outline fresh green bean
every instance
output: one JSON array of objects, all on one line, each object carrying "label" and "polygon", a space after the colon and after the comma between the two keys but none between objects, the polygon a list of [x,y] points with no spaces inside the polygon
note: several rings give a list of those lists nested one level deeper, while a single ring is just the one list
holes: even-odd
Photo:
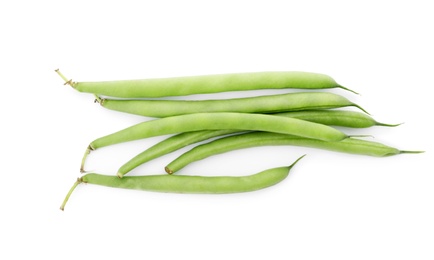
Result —
[{"label": "fresh green bean", "polygon": [[339,152],[364,155],[375,156],[379,157],[395,155],[405,153],[419,153],[419,151],[402,151],[397,149],[380,143],[350,138],[345,139],[339,142],[331,142],[299,137],[290,135],[262,132],[254,132],[221,138],[211,142],[197,146],[189,151],[183,154],[168,164],[165,168],[166,172],[170,174],[178,171],[193,162],[204,159],[213,155],[219,154],[239,149],[262,146],[279,145],[290,145],[317,148]]},{"label": "fresh green bean", "polygon": [[350,106],[354,106],[366,112],[364,109],[340,95],[326,92],[300,92],[286,94],[270,95],[242,98],[215,100],[130,100],[108,99],[101,99],[100,104],[104,107],[112,110],[150,117],[165,117],[186,114],[210,112],[229,112],[252,113],[272,113],[292,111],[338,108]]},{"label": "fresh green bean", "polygon": [[304,72],[265,72],[245,73],[223,74],[185,77],[146,79],[138,80],[103,81],[101,82],[74,82],[65,77],[59,70],[55,70],[65,81],[68,84],[78,91],[113,97],[130,98],[158,97],[171,96],[182,96],[196,94],[216,93],[221,92],[266,89],[282,89],[286,88],[315,89],[340,88],[354,92],[338,84],[335,80],[328,76],[323,74]]},{"label": "fresh green bean", "polygon": [[[120,167],[117,174],[120,178],[135,168],[149,161],[182,148],[188,145],[209,139],[215,137],[239,132],[239,130],[203,130],[205,131],[188,132],[179,134],[166,139],[147,149],[130,160]],[[377,122],[368,115],[358,112],[342,110],[312,110],[308,111],[290,112],[273,114],[279,116],[291,117],[317,123],[328,125],[340,126],[357,128],[370,127],[375,125],[388,126],[396,126]]]},{"label": "fresh green bean", "polygon": [[339,141],[348,137],[347,135],[340,131],[331,127],[324,125],[293,118],[282,117],[271,115],[256,114],[236,113],[225,113],[202,113],[183,115],[164,118],[143,122],[114,133],[97,139],[91,142],[88,147],[82,160],[81,172],[85,170],[83,168],[87,156],[90,151],[103,147],[119,143],[150,137],[185,132],[204,130],[245,130],[264,131],[296,135],[304,137],[330,141]]},{"label": "fresh green bean", "polygon": [[168,138],[147,149],[130,160],[121,166],[117,172],[117,176],[121,178],[126,174],[137,167],[149,161],[182,148],[188,145],[212,138],[218,136],[239,132],[239,130],[202,130],[204,131],[187,132],[176,135]]},{"label": "fresh green bean", "polygon": [[130,176],[120,179],[115,176],[110,176],[93,173],[87,174],[77,180],[67,194],[60,208],[63,210],[70,196],[79,183],[86,183],[118,188],[131,189],[157,192],[180,193],[218,194],[249,192],[265,188],[276,184],[285,179],[288,175],[290,170],[303,156],[296,160],[293,164],[288,167],[281,167],[269,169],[249,176],[215,176],[211,177],[197,176],[180,176],[160,175]]},{"label": "fresh green bean", "polygon": [[310,110],[308,111],[299,111],[278,113],[274,115],[276,115],[295,118],[308,121],[326,125],[347,127],[354,128],[366,128],[374,126],[380,126],[395,127],[401,124],[388,124],[376,121],[369,115],[354,111],[340,110]]}]

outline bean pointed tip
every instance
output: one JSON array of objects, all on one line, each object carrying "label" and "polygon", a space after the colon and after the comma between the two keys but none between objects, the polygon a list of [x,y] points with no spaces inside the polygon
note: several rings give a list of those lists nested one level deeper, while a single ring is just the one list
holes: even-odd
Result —
[{"label": "bean pointed tip", "polygon": [[289,168],[292,168],[297,162],[298,164],[298,160],[299,161],[304,157],[307,155],[305,154],[301,156],[297,159],[297,160],[290,165]]},{"label": "bean pointed tip", "polygon": [[396,127],[401,125],[405,123],[403,122],[395,124],[390,124],[378,122],[376,122],[376,125],[379,126],[392,127]]},{"label": "bean pointed tip", "polygon": [[351,89],[350,89],[338,84],[338,86],[337,87],[353,93],[357,95],[361,95],[361,94]]},{"label": "bean pointed tip", "polygon": [[398,153],[403,154],[414,154],[425,153],[425,151],[412,151],[406,150],[402,150]]}]

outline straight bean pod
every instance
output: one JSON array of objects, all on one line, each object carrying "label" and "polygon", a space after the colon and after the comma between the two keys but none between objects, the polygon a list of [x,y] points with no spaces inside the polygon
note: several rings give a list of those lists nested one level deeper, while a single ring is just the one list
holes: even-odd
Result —
[{"label": "straight bean pod", "polygon": [[405,153],[419,153],[419,151],[402,151],[397,149],[380,143],[356,139],[352,138],[348,138],[339,142],[331,142],[299,137],[290,135],[262,132],[249,133],[226,137],[204,144],[198,146],[183,154],[168,164],[165,168],[166,172],[170,174],[178,171],[193,162],[204,159],[211,156],[239,149],[262,146],[279,145],[290,145],[316,148],[339,152],[364,155],[381,157],[395,155]]},{"label": "straight bean pod", "polygon": [[115,176],[104,175],[93,173],[87,174],[77,180],[72,187],[66,196],[60,208],[63,210],[70,196],[79,183],[86,183],[100,185],[109,187],[159,192],[176,193],[220,194],[229,193],[237,193],[254,191],[274,185],[285,179],[288,175],[290,170],[303,156],[295,161],[292,165],[285,167],[272,168],[249,176],[215,176],[211,177],[199,176],[182,176],[160,175],[134,176],[125,177],[121,179]]},{"label": "straight bean pod", "polygon": [[56,70],[56,71],[66,82],[78,91],[113,97],[130,98],[162,97],[169,96],[182,96],[196,94],[202,94],[233,91],[255,90],[262,89],[283,89],[288,88],[311,89],[317,89],[340,88],[352,91],[340,85],[331,77],[323,74],[306,72],[288,71],[243,73],[223,74],[181,77],[132,80],[107,81],[95,82],[74,82]]},{"label": "straight bean pod", "polygon": [[331,127],[298,119],[271,115],[238,113],[199,113],[176,116],[146,121],[97,139],[91,142],[86,150],[85,154],[82,161],[81,171],[84,171],[83,167],[87,156],[90,151],[103,147],[119,143],[150,137],[185,132],[189,132],[203,130],[245,130],[264,131],[296,135],[304,137],[330,141],[339,141],[349,137],[344,133]]},{"label": "straight bean pod", "polygon": [[338,108],[350,106],[357,107],[366,113],[364,109],[340,95],[326,92],[301,92],[295,93],[271,95],[242,98],[215,100],[130,100],[108,99],[101,99],[100,104],[107,109],[144,116],[153,117],[165,117],[185,114],[211,112],[230,112],[253,113],[273,113],[291,111]]},{"label": "straight bean pod", "polygon": [[[120,178],[135,168],[149,161],[182,148],[189,145],[215,137],[240,132],[239,130],[202,130],[204,131],[188,132],[179,134],[166,139],[147,149],[130,160],[120,167],[117,174]],[[368,115],[359,112],[340,110],[309,110],[311,111],[306,111],[279,113],[273,115],[278,116],[291,117],[321,124],[357,128],[371,127],[375,125],[388,126],[396,126],[377,122]]]}]

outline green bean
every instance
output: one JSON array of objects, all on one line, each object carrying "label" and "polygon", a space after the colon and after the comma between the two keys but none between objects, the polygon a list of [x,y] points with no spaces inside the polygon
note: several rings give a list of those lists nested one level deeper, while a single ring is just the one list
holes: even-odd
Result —
[{"label": "green bean", "polygon": [[[209,139],[215,137],[239,132],[239,130],[203,130],[205,131],[188,132],[179,134],[166,139],[147,149],[130,160],[120,167],[117,174],[120,178],[135,168],[149,161],[182,148],[188,145]],[[291,117],[321,124],[358,128],[369,127],[376,125],[387,126],[396,126],[394,125],[380,123],[376,121],[368,115],[358,112],[339,110],[313,110],[309,111],[291,112],[273,114],[279,116]]]},{"label": "green bean", "polygon": [[211,177],[197,176],[181,176],[159,175],[131,176],[120,179],[115,176],[110,176],[93,173],[87,174],[77,180],[67,194],[60,208],[63,210],[70,196],[79,183],[86,183],[118,188],[130,189],[159,192],[182,193],[217,194],[249,192],[265,188],[276,184],[285,179],[288,175],[290,170],[303,156],[296,160],[293,164],[287,167],[281,167],[269,169],[249,176],[215,176]]},{"label": "green bean", "polygon": [[247,130],[264,131],[296,135],[304,137],[330,141],[339,141],[348,137],[347,135],[340,131],[331,127],[298,119],[282,117],[271,115],[256,114],[236,113],[225,113],[201,113],[184,115],[169,117],[143,122],[114,133],[97,139],[91,142],[87,148],[82,161],[81,171],[84,171],[83,167],[87,156],[91,150],[119,143],[136,140],[149,137],[170,134],[203,130]]},{"label": "green bean", "polygon": [[354,106],[366,112],[363,108],[353,103],[346,98],[336,94],[325,92],[302,92],[295,93],[272,95],[230,99],[216,100],[130,100],[108,99],[101,99],[100,104],[104,107],[112,110],[150,117],[165,117],[185,114],[211,112],[231,112],[254,113],[272,113],[292,111],[338,108],[350,106]]},{"label": "green bean", "polygon": [[376,121],[371,116],[358,112],[354,111],[338,110],[310,110],[308,111],[304,111],[286,112],[274,114],[276,115],[295,118],[321,124],[354,128],[366,128],[374,126],[380,126],[395,127],[401,124],[388,124]]},{"label": "green bean", "polygon": [[350,138],[345,139],[339,142],[330,142],[282,134],[262,132],[254,132],[221,138],[211,142],[197,146],[189,151],[183,154],[168,164],[165,169],[167,173],[171,174],[178,171],[193,162],[204,159],[213,155],[219,154],[239,149],[262,146],[279,145],[290,145],[317,148],[339,152],[364,155],[375,156],[379,157],[395,155],[405,153],[419,153],[419,151],[402,151],[397,149],[380,143]]},{"label": "green bean", "polygon": [[126,174],[137,167],[149,161],[182,148],[188,145],[205,140],[218,136],[239,132],[239,130],[202,130],[204,131],[187,132],[176,135],[166,139],[149,148],[143,152],[134,157],[120,167],[117,173],[118,178],[122,178]]},{"label": "green bean", "polygon": [[68,84],[78,91],[114,97],[131,98],[177,96],[235,91],[266,89],[282,89],[286,88],[315,89],[340,88],[354,92],[336,83],[336,81],[327,75],[315,73],[303,72],[267,72],[245,73],[223,74],[198,76],[184,77],[130,80],[92,82],[74,82],[65,77],[59,70],[55,70]]}]

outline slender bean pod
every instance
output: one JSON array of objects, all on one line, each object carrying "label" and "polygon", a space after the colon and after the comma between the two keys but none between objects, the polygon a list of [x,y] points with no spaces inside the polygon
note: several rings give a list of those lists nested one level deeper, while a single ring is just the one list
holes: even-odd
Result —
[{"label": "slender bean pod", "polygon": [[192,114],[169,117],[143,122],[114,133],[97,139],[91,142],[88,147],[82,161],[81,171],[84,171],[84,165],[86,158],[90,151],[103,147],[119,143],[136,140],[144,138],[169,134],[206,130],[241,130],[264,131],[296,135],[304,137],[330,141],[341,141],[349,136],[340,131],[331,127],[298,119],[271,115],[238,113],[198,113]]},{"label": "slender bean pod", "polygon": [[201,94],[234,91],[254,90],[263,89],[283,89],[287,88],[314,89],[340,88],[354,92],[338,84],[335,80],[328,76],[323,74],[304,72],[265,72],[245,73],[223,74],[185,77],[146,79],[138,80],[103,81],[101,82],[74,82],[65,77],[59,70],[55,70],[65,81],[68,84],[78,91],[113,97],[132,98],[158,97],[173,96],[182,96],[196,94]]},{"label": "slender bean pod", "polygon": [[120,179],[126,174],[137,167],[145,163],[154,159],[182,148],[191,144],[195,143],[215,137],[233,133],[239,132],[239,130],[204,130],[202,131],[188,132],[179,134],[168,138],[147,149],[130,160],[124,164],[118,169],[117,175]]},{"label": "slender bean pod", "polygon": [[[135,168],[149,161],[182,148],[189,145],[215,137],[238,132],[240,130],[203,130],[205,131],[188,132],[176,135],[166,139],[149,148],[131,159],[119,168],[117,175],[122,177]],[[289,112],[273,114],[278,116],[291,117],[317,123],[328,125],[340,126],[358,128],[370,127],[375,125],[388,126],[396,126],[377,122],[368,115],[358,112],[339,110],[312,110],[310,111]]]},{"label": "slender bean pod", "polygon": [[304,111],[286,112],[274,114],[276,115],[288,117],[295,118],[312,122],[333,126],[338,126],[354,128],[366,128],[374,126],[380,126],[395,127],[401,124],[388,124],[376,121],[369,115],[354,111],[340,110],[310,110],[308,111]]},{"label": "slender bean pod", "polygon": [[252,113],[273,113],[291,111],[338,108],[350,106],[357,107],[366,113],[364,109],[340,95],[326,92],[302,92],[295,93],[271,95],[242,98],[215,100],[130,100],[108,99],[102,99],[100,103],[103,107],[117,111],[144,116],[153,117],[164,117],[187,114],[210,112],[229,112]]},{"label": "slender bean pod", "polygon": [[397,149],[380,143],[350,138],[345,139],[339,142],[331,142],[300,137],[282,134],[262,132],[249,133],[226,137],[204,144],[198,146],[183,154],[170,163],[165,168],[166,172],[170,174],[178,171],[193,162],[204,159],[213,155],[219,154],[239,149],[262,146],[279,145],[288,145],[309,147],[347,153],[381,157],[395,155],[405,153],[419,153],[419,151],[402,151]]},{"label": "slender bean pod", "polygon": [[130,176],[120,179],[115,176],[110,176],[93,173],[87,174],[77,180],[67,194],[60,208],[63,210],[69,198],[76,187],[81,183],[86,183],[118,188],[141,190],[148,191],[172,193],[186,193],[209,194],[214,194],[237,193],[254,191],[274,185],[285,179],[288,175],[290,170],[303,156],[295,161],[292,165],[285,167],[272,168],[249,176],[216,176],[212,177],[196,176],[180,176],[160,175]]}]

